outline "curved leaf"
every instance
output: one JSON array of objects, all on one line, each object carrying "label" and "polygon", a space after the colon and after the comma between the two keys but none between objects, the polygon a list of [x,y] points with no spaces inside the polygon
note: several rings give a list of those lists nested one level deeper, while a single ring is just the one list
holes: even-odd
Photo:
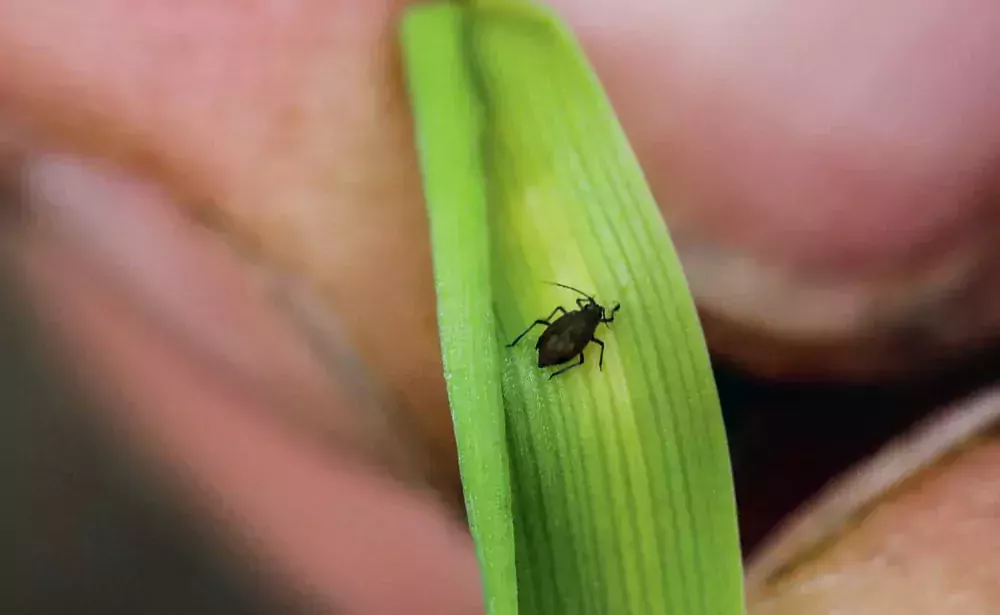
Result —
[{"label": "curved leaf", "polygon": [[[720,409],[703,336],[683,272],[654,199],[602,89],[576,42],[556,18],[529,3],[498,1],[473,5],[431,4],[411,9],[404,22],[403,43],[431,225],[441,340],[471,527],[478,547],[488,612],[493,613],[734,615],[743,612],[742,574],[731,473]],[[541,326],[513,349],[505,345],[527,326],[560,304],[573,311],[578,294],[542,282],[550,280],[580,288],[605,304],[621,302],[615,322],[596,331],[606,345],[602,372],[598,364],[599,346],[588,346],[585,363],[550,381],[551,370],[538,369],[534,343]]]}]

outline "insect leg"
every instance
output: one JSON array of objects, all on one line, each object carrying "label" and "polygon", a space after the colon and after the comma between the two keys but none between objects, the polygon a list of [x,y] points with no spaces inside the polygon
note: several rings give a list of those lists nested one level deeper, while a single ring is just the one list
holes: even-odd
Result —
[{"label": "insect leg", "polygon": [[614,322],[615,317],[615,313],[621,308],[620,304],[616,304],[613,308],[604,313],[601,322],[605,323],[609,323]]},{"label": "insect leg", "polygon": [[597,344],[601,347],[599,362],[599,369],[603,372],[603,356],[605,348],[605,344],[600,340],[596,338],[592,338],[590,341]]},{"label": "insect leg", "polygon": [[579,362],[572,364],[550,375],[549,378],[550,380],[556,376],[561,374],[571,369],[579,366],[584,364],[584,354],[582,351],[579,356],[580,359]]},{"label": "insect leg", "polygon": [[558,313],[561,313],[565,315],[568,312],[562,306],[558,306],[547,316],[546,320],[549,320]]},{"label": "insect leg", "polygon": [[548,326],[551,325],[551,320],[554,315],[560,312],[566,315],[566,311],[562,306],[558,306],[544,319],[538,319],[509,344],[506,346],[512,347],[529,332],[536,326],[540,325],[544,325]]}]

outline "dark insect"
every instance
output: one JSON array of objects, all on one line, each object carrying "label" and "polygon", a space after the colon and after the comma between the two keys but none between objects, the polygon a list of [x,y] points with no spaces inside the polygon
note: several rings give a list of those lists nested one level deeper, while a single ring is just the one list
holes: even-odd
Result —
[{"label": "dark insect", "polygon": [[[560,365],[579,355],[578,362],[563,368],[550,375],[550,379],[584,363],[584,350],[591,341],[601,347],[599,367],[603,372],[603,356],[606,345],[594,336],[597,326],[602,323],[610,323],[614,321],[615,313],[621,308],[619,303],[608,311],[592,297],[573,287],[555,283],[550,284],[578,292],[583,297],[576,300],[578,310],[568,311],[560,305],[546,318],[537,320],[507,346],[512,348],[529,332],[537,325],[546,325],[546,329],[538,339],[535,347],[538,351],[538,367]],[[558,313],[563,314],[552,323],[551,319]]]}]

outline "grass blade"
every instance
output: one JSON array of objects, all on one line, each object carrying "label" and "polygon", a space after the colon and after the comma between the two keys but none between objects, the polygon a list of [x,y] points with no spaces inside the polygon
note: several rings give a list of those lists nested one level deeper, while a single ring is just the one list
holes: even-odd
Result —
[{"label": "grass blade", "polygon": [[[742,574],[729,460],[718,401],[702,333],[681,266],[647,184],[598,81],[575,41],[554,17],[528,3],[495,1],[473,5],[431,4],[413,8],[404,20],[403,43],[431,225],[442,347],[471,527],[479,550],[488,613],[598,614],[655,613],[734,615],[743,612]],[[571,285],[623,306],[612,328],[597,331],[607,345],[603,372],[597,368],[599,347],[589,346],[586,364],[553,380],[535,366],[534,335],[512,350],[503,346],[525,327],[560,304],[574,310],[576,294],[541,283],[547,279]]]}]

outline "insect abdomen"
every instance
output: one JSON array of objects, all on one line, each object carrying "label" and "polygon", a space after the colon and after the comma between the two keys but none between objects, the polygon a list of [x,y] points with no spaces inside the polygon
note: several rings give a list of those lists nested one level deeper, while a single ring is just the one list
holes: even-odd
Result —
[{"label": "insect abdomen", "polygon": [[586,340],[581,341],[578,337],[574,337],[570,332],[565,331],[557,333],[548,332],[539,338],[538,347],[538,366],[542,367],[561,364],[577,356],[586,344]]}]

